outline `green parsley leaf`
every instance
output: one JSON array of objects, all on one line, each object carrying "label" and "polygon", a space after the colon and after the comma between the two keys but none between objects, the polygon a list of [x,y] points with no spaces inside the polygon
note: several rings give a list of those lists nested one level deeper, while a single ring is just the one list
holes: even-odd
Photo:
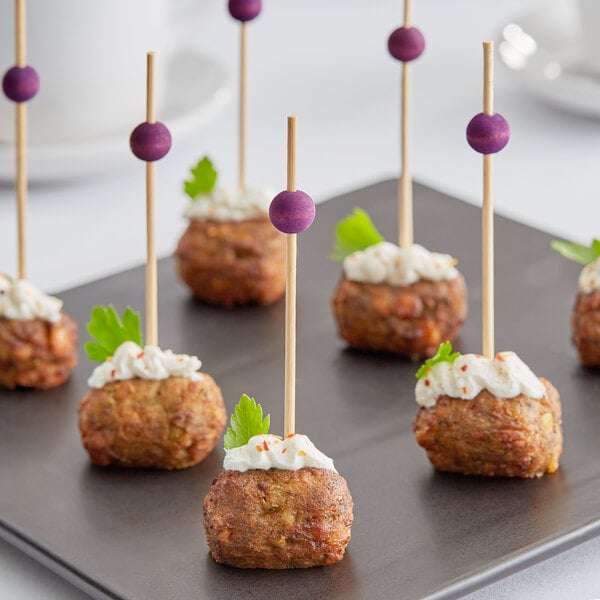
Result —
[{"label": "green parsley leaf", "polygon": [[217,179],[217,172],[214,168],[212,163],[206,155],[197,164],[191,171],[193,177],[190,181],[185,181],[184,186],[185,193],[193,200],[199,195],[204,194],[208,194],[214,189]]},{"label": "green parsley leaf", "polygon": [[432,367],[438,363],[447,362],[451,364],[460,356],[460,352],[452,352],[453,348],[451,342],[447,341],[440,345],[435,356],[426,360],[424,364],[419,368],[416,374],[416,378],[419,379],[425,377]]},{"label": "green parsley leaf", "polygon": [[584,245],[560,240],[555,240],[551,242],[551,247],[563,256],[568,259],[583,265],[590,264],[600,256],[600,240],[594,239],[590,247]]},{"label": "green parsley leaf", "polygon": [[88,332],[95,342],[89,341],[85,344],[85,350],[91,360],[100,362],[104,362],[108,357],[112,356],[117,348],[125,341],[131,341],[141,346],[143,345],[140,322],[140,315],[129,307],[124,312],[121,320],[113,305],[107,306],[95,306],[92,310],[89,321],[86,327]]},{"label": "green parsley leaf", "polygon": [[336,238],[333,251],[330,257],[333,260],[339,262],[343,261],[345,257],[358,250],[362,250],[385,240],[375,227],[368,214],[363,209],[355,208],[352,213],[337,224],[335,231]]},{"label": "green parsley leaf", "polygon": [[224,437],[224,448],[228,450],[247,444],[250,438],[256,435],[268,433],[270,425],[270,414],[263,419],[263,414],[262,407],[246,394],[243,394],[235,408],[231,418],[231,425],[227,430]]}]

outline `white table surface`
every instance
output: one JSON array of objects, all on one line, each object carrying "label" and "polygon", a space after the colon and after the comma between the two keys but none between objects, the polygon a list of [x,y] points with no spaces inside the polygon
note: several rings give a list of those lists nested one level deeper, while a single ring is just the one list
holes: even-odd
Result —
[{"label": "white table surface", "polygon": [[[251,27],[249,165],[249,179],[281,189],[285,186],[285,114],[299,115],[299,185],[318,201],[397,173],[399,67],[386,52],[387,34],[402,21],[400,0],[267,0],[265,13]],[[413,171],[418,180],[473,203],[480,202],[481,162],[464,141],[465,124],[481,107],[482,39],[491,38],[515,14],[541,4],[544,0],[416,0],[414,20],[427,36],[428,48],[414,69]],[[509,146],[496,160],[496,210],[551,232],[584,242],[600,234],[598,191],[600,156],[600,122],[556,111],[521,93],[499,64],[496,73],[496,109],[508,118],[513,132]],[[35,186],[30,190],[29,219],[29,277],[40,287],[54,292],[142,262],[144,257],[144,169],[134,158],[122,171],[111,176],[51,186]],[[198,130],[193,143],[174,140],[174,150],[158,166],[158,250],[162,255],[171,252],[185,224],[180,215],[187,202],[180,189],[189,167],[205,152],[218,164],[222,181],[236,182],[236,104],[228,106],[212,123]],[[600,599],[600,540],[595,539],[467,597],[471,600]],[[68,600],[88,597],[8,545],[0,541],[0,599]],[[216,5],[200,28],[196,46],[213,53],[235,75],[237,55],[237,29]],[[3,270],[14,274],[15,218],[12,188],[0,186],[0,243]],[[0,64],[9,64],[10,59],[0,57]]]}]

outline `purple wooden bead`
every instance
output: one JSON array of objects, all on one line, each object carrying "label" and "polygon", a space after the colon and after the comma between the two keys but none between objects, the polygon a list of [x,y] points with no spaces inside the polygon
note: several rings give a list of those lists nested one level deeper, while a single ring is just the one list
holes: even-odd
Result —
[{"label": "purple wooden bead", "polygon": [[33,98],[39,90],[40,84],[40,80],[36,70],[29,66],[22,67],[14,66],[7,71],[3,77],[2,86],[5,95],[11,100],[18,103],[25,102]]},{"label": "purple wooden bead", "polygon": [[391,55],[398,60],[404,62],[409,62],[419,57],[423,52],[425,48],[425,39],[420,30],[414,27],[405,28],[401,27],[392,32],[388,40],[388,49]]},{"label": "purple wooden bead", "polygon": [[493,154],[502,150],[507,144],[510,138],[510,128],[508,122],[499,114],[487,115],[489,114],[481,113],[473,117],[467,126],[466,135],[468,143],[473,149],[482,154]]},{"label": "purple wooden bead", "polygon": [[316,212],[315,205],[311,197],[304,192],[298,190],[293,192],[289,191],[282,191],[272,200],[269,210],[269,214],[271,221],[275,228],[284,233],[293,234],[302,232],[308,229],[314,221]]},{"label": "purple wooden bead", "polygon": [[134,155],[143,161],[150,162],[156,161],[164,157],[170,151],[172,140],[171,135],[167,127],[163,124],[159,122],[152,123],[144,122],[137,126],[133,131],[130,137],[130,146]]},{"label": "purple wooden bead", "polygon": [[250,21],[255,18],[260,14],[262,7],[262,0],[229,0],[228,7],[232,17],[242,22]]}]

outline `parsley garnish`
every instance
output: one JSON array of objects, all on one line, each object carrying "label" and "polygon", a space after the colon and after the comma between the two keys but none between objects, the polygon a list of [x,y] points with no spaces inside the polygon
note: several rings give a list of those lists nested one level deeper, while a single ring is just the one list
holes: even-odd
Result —
[{"label": "parsley garnish", "polygon": [[85,349],[89,358],[94,361],[103,362],[114,354],[116,350],[123,342],[131,341],[141,346],[143,344],[140,323],[140,315],[129,307],[125,310],[121,320],[113,305],[105,306],[100,305],[93,308],[90,316],[90,320],[86,327],[89,334],[96,342],[88,341],[85,345]]},{"label": "parsley garnish", "polygon": [[228,450],[247,444],[250,438],[256,435],[268,433],[270,425],[270,414],[263,418],[263,414],[262,407],[246,394],[243,394],[235,408],[234,412],[231,416],[231,425],[227,430],[224,437],[224,448]]},{"label": "parsley garnish", "polygon": [[217,172],[214,168],[212,163],[206,155],[197,164],[191,171],[193,177],[190,181],[185,181],[184,186],[185,193],[193,200],[199,195],[204,194],[208,194],[214,189],[217,179]]},{"label": "parsley garnish", "polygon": [[362,250],[385,240],[375,227],[368,214],[363,209],[355,208],[352,214],[345,218],[336,225],[335,234],[336,238],[333,251],[330,257],[332,260],[342,262],[346,256],[358,250]]},{"label": "parsley garnish", "polygon": [[580,244],[558,240],[551,241],[551,247],[563,256],[568,259],[583,265],[587,265],[593,262],[600,257],[600,240],[594,239],[590,247]]},{"label": "parsley garnish", "polygon": [[434,365],[444,362],[448,362],[451,364],[460,356],[460,352],[452,352],[453,348],[451,342],[447,341],[440,345],[435,356],[426,360],[424,364],[419,368],[416,374],[416,378],[420,379],[426,376]]}]

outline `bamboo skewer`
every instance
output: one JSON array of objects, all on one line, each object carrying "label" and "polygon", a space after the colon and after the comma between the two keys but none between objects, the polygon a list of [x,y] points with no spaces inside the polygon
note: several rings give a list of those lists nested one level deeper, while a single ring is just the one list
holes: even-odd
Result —
[{"label": "bamboo skewer", "polygon": [[269,209],[269,217],[274,227],[286,235],[286,283],[285,338],[284,433],[286,437],[295,434],[296,348],[297,255],[297,234],[306,231],[313,223],[316,211],[314,201],[304,192],[296,189],[296,137],[297,120],[295,116],[288,116],[287,125],[287,189],[274,196]]},{"label": "bamboo skewer", "polygon": [[19,67],[25,67],[27,63],[26,50],[26,9],[25,0],[16,0],[15,5],[15,43],[16,65]]},{"label": "bamboo skewer", "polygon": [[247,109],[247,23],[242,21],[240,29],[240,63],[239,118],[239,187],[240,191],[244,191],[246,184],[246,137],[247,125],[246,121]]},{"label": "bamboo skewer", "polygon": [[414,234],[413,217],[413,195],[412,176],[410,170],[410,106],[412,74],[410,63],[402,63],[402,83],[401,95],[402,99],[401,122],[401,173],[398,186],[399,244],[400,248],[409,248],[413,243]]},{"label": "bamboo skewer", "polygon": [[404,5],[404,12],[403,25],[406,29],[412,27],[412,0],[405,0]]},{"label": "bamboo skewer", "polygon": [[[146,162],[146,223],[147,245],[146,280],[146,344],[158,346],[158,299],[157,266],[155,228],[155,162]],[[154,61],[155,55],[150,51],[147,55],[147,95],[146,122],[151,123],[156,123],[154,84]]]},{"label": "bamboo skewer", "polygon": [[[483,154],[483,200],[482,223],[482,278],[483,282],[482,299],[482,354],[491,360],[495,355],[494,332],[494,218],[493,195],[493,154]],[[484,114],[489,115],[494,114],[493,81],[493,43],[486,40],[483,44],[484,52]]]},{"label": "bamboo skewer", "polygon": [[19,279],[26,279],[27,274],[26,263],[26,214],[28,189],[27,176],[27,108],[25,103],[17,103],[15,108],[16,112],[16,185],[17,207],[17,231],[18,259],[17,270]]},{"label": "bamboo skewer", "polygon": [[[15,107],[16,125],[16,188],[17,210],[17,270],[19,279],[25,279],[27,274],[26,263],[26,215],[28,188],[27,176],[27,108],[25,102],[18,102]],[[15,20],[16,66],[25,67],[27,63],[26,48],[26,11],[25,0],[15,0]]]},{"label": "bamboo skewer", "polygon": [[146,108],[146,121],[138,125],[130,135],[130,147],[135,156],[146,163],[146,280],[145,293],[146,315],[146,344],[152,346],[158,346],[158,294],[156,240],[155,233],[156,228],[155,209],[156,202],[155,167],[155,161],[162,159],[170,151],[172,140],[171,135],[167,127],[156,120],[155,95],[154,91],[155,83],[155,52],[147,52]]},{"label": "bamboo skewer", "polygon": [[[411,247],[414,239],[413,210],[413,189],[410,158],[410,128],[412,85],[412,64],[405,60],[402,64],[401,87],[401,172],[398,189],[399,246],[403,248]],[[412,0],[405,0],[404,7],[404,19],[403,28],[410,28],[412,24]]]},{"label": "bamboo skewer", "polygon": [[[287,436],[295,433],[295,394],[296,372],[296,281],[297,259],[297,234],[286,234],[286,281],[285,346],[285,380],[284,435]],[[287,191],[296,192],[296,127],[297,121],[295,116],[288,116],[287,164]]]}]

